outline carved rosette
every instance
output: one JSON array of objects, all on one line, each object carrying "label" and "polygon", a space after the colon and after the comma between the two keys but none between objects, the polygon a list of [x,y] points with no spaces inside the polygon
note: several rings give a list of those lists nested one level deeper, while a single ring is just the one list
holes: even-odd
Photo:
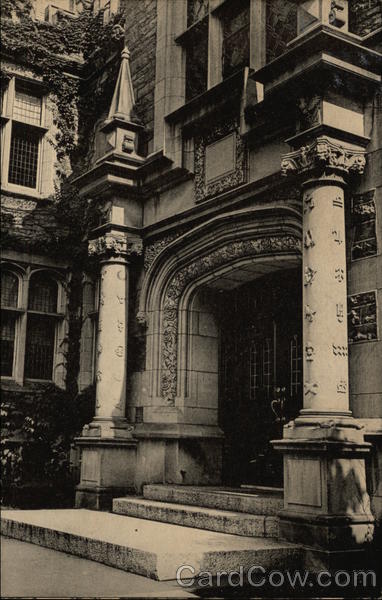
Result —
[{"label": "carved rosette", "polygon": [[169,405],[174,405],[177,392],[177,349],[178,327],[178,308],[180,299],[184,289],[190,282],[195,281],[202,276],[230,262],[241,258],[288,252],[301,253],[301,240],[297,237],[290,235],[270,236],[252,240],[238,241],[232,242],[213,251],[209,254],[201,257],[178,271],[169,283],[166,290],[163,309],[164,311],[163,324],[161,393]]},{"label": "carved rosette", "polygon": [[138,238],[133,238],[128,234],[120,232],[109,231],[102,236],[88,241],[88,252],[90,256],[109,257],[119,257],[123,258],[135,255],[141,255],[143,249],[142,240]]},{"label": "carved rosette", "polygon": [[303,146],[297,150],[284,155],[281,164],[281,171],[284,176],[291,174],[308,172],[312,170],[324,170],[335,171],[345,175],[352,173],[361,175],[364,171],[365,165],[365,151],[361,149],[350,148],[342,145],[326,137],[318,137],[312,144]]}]

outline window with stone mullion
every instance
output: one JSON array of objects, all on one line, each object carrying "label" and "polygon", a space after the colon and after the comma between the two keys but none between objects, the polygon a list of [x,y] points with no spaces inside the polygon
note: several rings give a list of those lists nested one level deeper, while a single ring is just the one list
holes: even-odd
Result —
[{"label": "window with stone mullion", "polygon": [[193,98],[201,94],[207,90],[208,64],[208,15],[191,28],[193,29],[188,32],[187,38],[183,44],[186,51],[186,101],[190,101]]},{"label": "window with stone mullion", "polygon": [[190,27],[197,22],[201,20],[208,15],[209,11],[209,0],[187,0],[187,27]]},{"label": "window with stone mullion", "polygon": [[250,9],[249,0],[240,0],[236,2],[229,4],[221,16],[223,37],[222,52],[222,70],[223,80],[245,66],[249,66],[250,52]]}]

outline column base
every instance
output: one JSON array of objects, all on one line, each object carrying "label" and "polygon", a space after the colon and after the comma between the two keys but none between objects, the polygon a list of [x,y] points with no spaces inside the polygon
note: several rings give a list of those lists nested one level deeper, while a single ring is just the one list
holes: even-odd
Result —
[{"label": "column base", "polygon": [[274,447],[284,453],[284,508],[280,515],[280,534],[281,538],[294,543],[298,543],[315,550],[317,555],[325,558],[326,563],[330,563],[331,558],[340,561],[340,555],[344,560],[348,552],[361,552],[360,557],[371,546],[374,534],[374,519],[370,507],[370,501],[366,487],[365,458],[370,449],[370,444],[363,441],[362,429],[356,420],[347,415],[339,416],[332,415],[329,420],[321,415],[302,415],[284,428],[284,439],[272,442]]},{"label": "column base", "polygon": [[[77,487],[75,503],[76,508],[90,508],[100,510],[111,510],[113,497],[123,496],[129,494],[135,493],[136,457],[138,441],[132,437],[131,429],[128,431],[126,427],[112,427],[109,422],[105,427],[94,427],[92,422],[84,431],[82,437],[76,439],[76,443],[81,449],[81,474],[80,483]],[[109,431],[114,437],[105,437]],[[118,432],[122,433],[121,437],[117,437]],[[98,432],[98,436],[89,434]]]},{"label": "column base", "polygon": [[84,484],[79,484],[76,489],[75,502],[75,508],[85,508],[93,510],[106,511],[110,511],[112,507],[112,502],[114,498],[122,497],[128,495],[134,495],[136,490],[132,487],[114,487],[88,486]]},{"label": "column base", "polygon": [[128,423],[126,418],[95,417],[91,423],[84,426],[82,432],[82,437],[88,438],[89,437],[96,438],[119,439],[133,439],[134,426]]}]

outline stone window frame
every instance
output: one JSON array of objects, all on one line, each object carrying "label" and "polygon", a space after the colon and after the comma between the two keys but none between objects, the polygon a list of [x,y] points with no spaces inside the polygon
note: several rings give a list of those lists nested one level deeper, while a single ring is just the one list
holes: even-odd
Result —
[{"label": "stone window frame", "polygon": [[[194,30],[202,21],[207,20],[208,51],[208,58],[206,91],[223,81],[223,47],[224,43],[223,36],[223,13],[229,9],[237,8],[238,13],[246,0],[238,4],[238,0],[209,0],[208,14],[203,14],[201,18],[190,25],[187,22],[187,9],[185,12],[185,18],[183,23],[182,32],[175,37],[175,42],[179,45],[184,48],[192,35]],[[265,27],[266,0],[248,0],[250,17],[249,34],[249,62],[248,66],[256,70],[265,65],[265,38],[266,34]],[[185,81],[184,97],[186,98],[186,88],[187,82]],[[186,59],[184,67],[186,70]]]},{"label": "stone window frame", "polygon": [[[47,150],[47,133],[49,130],[48,123],[50,120],[50,116],[47,106],[47,97],[41,82],[18,76],[12,76],[9,81],[3,92],[1,112],[2,132],[1,136],[2,152],[2,168],[1,166],[2,189],[9,192],[17,193],[35,198],[42,198],[43,182],[43,167],[44,156]],[[9,168],[12,137],[12,130],[15,123],[21,130],[32,131],[38,136],[38,151],[36,181],[36,187],[25,186],[9,182]],[[19,82],[31,95],[41,98],[41,111],[40,124],[31,124],[27,120],[23,121],[13,117],[13,112],[15,101],[16,86]]]},{"label": "stone window frame", "polygon": [[[2,263],[2,271],[13,274],[18,280],[18,293],[16,306],[1,306],[1,312],[15,315],[15,326],[14,349],[12,375],[1,375],[1,381],[13,381],[22,386],[27,382],[34,383],[53,383],[64,388],[64,378],[57,368],[63,364],[64,356],[63,346],[65,339],[67,322],[65,313],[66,301],[67,300],[64,281],[64,274],[50,267],[38,265],[25,267],[13,262],[6,261]],[[55,320],[55,325],[52,364],[52,375],[50,379],[31,378],[25,377],[26,365],[26,356],[28,321],[29,315],[37,315]],[[29,308],[28,302],[29,288],[32,277],[38,274],[42,274],[49,278],[54,280],[57,285],[57,310],[53,313],[42,311],[36,311]]]},{"label": "stone window frame", "polygon": [[[158,151],[166,148],[166,154],[180,166],[180,160],[181,150],[178,143],[178,138],[181,134],[178,128],[168,124],[165,119],[186,104],[185,94],[186,88],[186,52],[182,40],[187,33],[187,0],[176,0],[176,2],[157,2],[157,36],[156,59],[154,113],[154,150]],[[208,68],[206,93],[212,88],[223,82],[222,73],[222,26],[218,14],[221,9],[230,2],[234,4],[236,0],[210,0],[208,16]],[[250,0],[250,50],[249,65],[250,69],[257,70],[265,66],[265,54],[266,32],[265,24],[266,6],[266,0]],[[256,84],[259,98],[262,97],[263,84]]]}]

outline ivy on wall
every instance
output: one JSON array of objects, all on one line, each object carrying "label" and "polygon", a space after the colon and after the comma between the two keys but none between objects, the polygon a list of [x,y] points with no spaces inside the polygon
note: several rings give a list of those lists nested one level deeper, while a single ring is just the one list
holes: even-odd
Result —
[{"label": "ivy on wall", "polygon": [[[52,141],[56,152],[56,192],[47,202],[38,204],[36,212],[43,210],[50,212],[50,219],[46,218],[47,227],[39,220],[40,235],[22,236],[5,217],[2,246],[28,252],[44,253],[66,259],[72,268],[71,288],[69,292],[69,347],[67,359],[67,386],[75,391],[79,360],[81,285],[82,272],[91,269],[92,265],[87,254],[86,235],[97,220],[97,210],[89,200],[79,197],[77,189],[71,182],[73,176],[87,167],[93,151],[94,127],[109,105],[119,65],[119,60],[111,60],[121,48],[124,36],[124,16],[118,13],[107,25],[103,25],[101,16],[93,14],[90,8],[86,9],[76,18],[63,17],[55,24],[43,21],[36,21],[32,17],[30,0],[10,0],[2,3],[3,25],[1,31],[3,54],[33,70],[46,86],[54,104],[54,122],[57,133]],[[52,217],[57,227],[51,227]],[[10,72],[6,70],[5,75],[9,77]]]},{"label": "ivy on wall", "polygon": [[[1,246],[22,252],[44,254],[66,260],[71,273],[68,295],[68,330],[66,360],[66,389],[62,390],[53,385],[44,386],[31,390],[5,392],[3,408],[3,438],[1,443],[4,501],[20,505],[21,496],[14,491],[23,489],[33,481],[35,486],[47,484],[53,489],[62,491],[70,482],[68,466],[70,443],[94,414],[94,390],[90,387],[85,394],[78,394],[78,381],[82,319],[82,280],[84,272],[91,272],[96,266],[88,256],[86,239],[89,231],[98,221],[97,206],[89,199],[80,197],[72,180],[75,175],[87,168],[92,157],[95,125],[102,118],[110,103],[119,66],[118,56],[124,41],[124,16],[118,13],[107,25],[103,25],[102,15],[95,15],[87,8],[76,18],[63,17],[55,24],[33,20],[31,0],[4,0],[1,5],[2,22],[1,39],[4,58],[24,66],[43,82],[52,101],[55,134],[51,141],[56,151],[56,191],[50,198],[38,201],[33,212],[27,215],[33,235],[14,227],[11,212],[3,214]],[[7,81],[12,74],[12,65],[4,67],[3,81]]]},{"label": "ivy on wall", "polygon": [[1,465],[2,477],[1,500],[2,504],[28,507],[45,505],[46,506],[73,502],[73,483],[70,471],[70,450],[74,437],[79,435],[84,424],[90,421],[93,415],[93,389],[89,388],[81,394],[74,395],[60,389],[49,383],[33,391],[3,392],[1,411],[2,427],[0,444],[1,448]]}]

